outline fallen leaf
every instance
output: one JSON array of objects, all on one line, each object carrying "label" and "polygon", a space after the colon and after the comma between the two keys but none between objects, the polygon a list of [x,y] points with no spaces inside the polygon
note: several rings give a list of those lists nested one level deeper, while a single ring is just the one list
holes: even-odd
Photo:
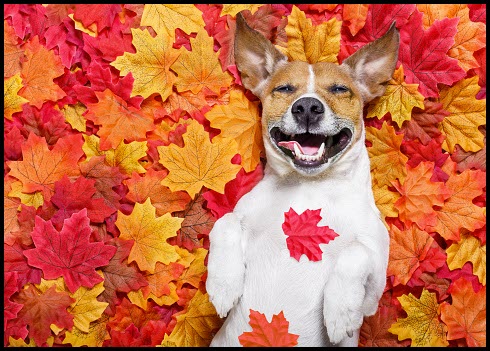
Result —
[{"label": "fallen leaf", "polygon": [[452,297],[452,305],[446,302],[441,305],[441,319],[448,327],[447,339],[450,340],[465,338],[469,347],[482,347],[486,346],[486,288],[482,289],[477,293],[474,292],[471,283],[460,277],[449,289]]},{"label": "fallen leaf", "polygon": [[4,117],[8,119],[8,120],[12,120],[12,114],[16,112],[22,111],[22,105],[29,101],[18,95],[19,90],[23,87],[21,78],[19,74],[17,74],[4,81]]},{"label": "fallen leaf", "polygon": [[360,347],[380,347],[407,346],[410,344],[408,340],[399,342],[396,336],[388,332],[389,327],[396,322],[396,320],[399,314],[395,305],[388,306],[380,305],[375,315],[366,317],[360,329],[359,344]]},{"label": "fallen leaf", "polygon": [[181,289],[184,283],[186,283],[198,288],[203,276],[207,269],[204,263],[206,257],[208,253],[208,250],[201,248],[197,248],[192,251],[191,258],[193,259],[190,263],[189,267],[186,268],[178,279],[176,285],[177,289]]},{"label": "fallen leaf", "polygon": [[66,105],[61,111],[65,118],[72,128],[81,132],[86,132],[86,121],[83,115],[87,108],[82,104],[78,102],[74,105]]},{"label": "fallen leaf", "polygon": [[8,78],[16,75],[21,72],[21,64],[24,57],[24,49],[19,48],[19,39],[16,35],[14,29],[4,19],[4,78]]},{"label": "fallen leaf", "polygon": [[91,287],[103,280],[96,272],[95,268],[106,265],[117,249],[100,242],[88,242],[91,231],[86,209],[83,209],[64,221],[63,227],[59,232],[55,229],[50,221],[45,221],[37,216],[32,237],[35,245],[34,249],[25,250],[24,253],[30,265],[41,269],[45,279],[54,279],[63,276],[70,292],[77,290],[80,286]]},{"label": "fallen leaf", "polygon": [[31,193],[41,190],[45,201],[49,201],[54,191],[54,183],[59,180],[65,175],[70,176],[76,176],[79,174],[78,161],[83,154],[81,147],[82,143],[79,135],[70,135],[58,140],[58,141],[50,151],[45,140],[30,132],[28,139],[22,146],[23,161],[6,161],[10,170],[9,174],[22,182],[22,192]]},{"label": "fallen leaf", "polygon": [[167,239],[176,235],[176,231],[179,229],[183,219],[173,217],[168,213],[157,218],[155,207],[151,205],[149,197],[143,204],[136,203],[131,214],[127,216],[118,210],[116,225],[121,233],[119,238],[123,240],[134,240],[128,259],[129,264],[135,260],[140,270],[145,270],[151,273],[155,273],[155,266],[158,261],[167,264],[176,261],[179,257],[174,248],[166,242]]},{"label": "fallen leaf", "polygon": [[[163,101],[172,93],[172,86],[175,81],[175,75],[169,71],[170,67],[180,55],[181,50],[176,50],[172,48],[172,41],[164,35],[160,34],[153,38],[147,30],[143,30],[131,28],[133,39],[133,44],[136,49],[136,54],[125,53],[110,64],[119,70],[121,75],[126,76],[130,71],[134,79],[134,84],[131,96],[142,95],[145,99],[154,93],[159,93]],[[164,6],[162,5],[146,5],[149,6]]]},{"label": "fallen leaf", "polygon": [[237,143],[239,152],[241,156],[241,164],[246,172],[251,172],[256,168],[260,161],[260,156],[264,151],[261,129],[261,119],[258,107],[258,102],[252,102],[246,98],[244,92],[237,90],[230,91],[230,101],[228,105],[216,105],[204,115],[208,119],[212,128],[220,129],[221,133],[213,139],[213,142],[218,142],[223,138],[229,138],[234,139]]},{"label": "fallen leaf", "polygon": [[446,249],[447,255],[447,263],[450,270],[452,270],[463,267],[466,262],[471,262],[473,267],[473,274],[477,276],[481,284],[486,285],[486,245],[481,246],[478,239],[468,234],[463,234],[460,241],[454,243]]},{"label": "fallen leaf", "polygon": [[208,294],[203,294],[199,289],[190,302],[185,313],[180,314],[175,316],[177,323],[168,338],[168,341],[179,347],[195,346],[209,346],[215,331],[222,326],[222,321],[217,314],[215,308],[209,300]]},{"label": "fallen leaf", "polygon": [[344,4],[342,15],[343,21],[349,22],[348,27],[350,32],[354,37],[365,24],[366,22],[366,17],[368,13],[369,8],[369,4]]},{"label": "fallen leaf", "polygon": [[480,89],[477,76],[470,78],[461,80],[451,87],[445,87],[441,89],[439,100],[442,104],[444,109],[448,111],[450,115],[444,118],[439,128],[446,138],[442,145],[442,147],[452,153],[456,144],[458,144],[466,151],[470,151],[475,152],[481,149],[484,145],[483,141],[484,137],[482,133],[478,130],[478,127],[486,124],[486,100],[478,100],[474,97]]},{"label": "fallen leaf", "polygon": [[103,341],[110,339],[110,336],[106,326],[107,317],[102,316],[101,318],[89,324],[89,331],[86,333],[74,326],[72,330],[65,332],[65,337],[63,340],[63,344],[71,344],[72,347],[88,346],[91,347],[99,347],[103,346]]},{"label": "fallen leaf", "polygon": [[250,318],[249,323],[252,328],[252,332],[243,332],[238,338],[241,345],[247,347],[255,346],[264,347],[289,347],[296,346],[299,335],[289,333],[288,329],[289,327],[289,323],[284,316],[283,310],[278,315],[273,315],[270,324],[267,320],[265,315],[257,311],[250,309]]},{"label": "fallen leaf", "polygon": [[25,44],[25,53],[27,60],[22,63],[22,69],[20,73],[24,87],[20,92],[20,96],[28,100],[30,104],[40,109],[42,105],[45,101],[56,101],[66,96],[65,92],[56,84],[53,81],[54,78],[58,77],[64,73],[64,69],[59,56],[55,55],[53,51],[49,51],[39,43],[39,38],[35,37]]},{"label": "fallen leaf", "polygon": [[83,26],[87,28],[94,24],[96,24],[97,32],[101,32],[103,29],[111,27],[118,13],[122,10],[121,5],[117,4],[77,4],[74,9],[74,13],[73,15],[74,19],[81,22]]},{"label": "fallen leaf", "polygon": [[315,210],[306,210],[299,215],[291,208],[285,215],[285,220],[282,226],[285,235],[287,236],[286,243],[292,257],[299,261],[301,256],[305,254],[310,261],[321,261],[323,252],[319,245],[322,244],[327,244],[339,235],[327,226],[318,226],[319,221],[323,218],[320,215],[321,209]]},{"label": "fallen leaf", "polygon": [[419,299],[410,293],[407,295],[403,295],[398,298],[403,308],[407,314],[407,318],[398,318],[396,322],[387,330],[398,336],[398,340],[403,340],[409,338],[412,340],[410,346],[449,346],[446,338],[447,326],[439,321],[440,307],[437,301],[435,293],[431,293],[424,289]]},{"label": "fallen leaf", "polygon": [[393,121],[397,123],[400,128],[404,121],[410,120],[413,107],[424,108],[424,96],[418,92],[418,84],[409,84],[405,83],[403,65],[401,65],[394,73],[393,78],[387,83],[385,94],[369,104],[366,118],[371,118],[376,116],[379,118],[383,117],[386,113],[390,113]]},{"label": "fallen leaf", "polygon": [[222,16],[229,14],[230,16],[235,17],[237,13],[245,10],[249,10],[252,14],[258,10],[262,5],[263,4],[223,4],[223,7],[220,14]]},{"label": "fallen leaf", "polygon": [[175,145],[163,146],[157,146],[160,157],[160,161],[169,171],[167,177],[162,181],[162,185],[168,186],[173,191],[184,190],[193,198],[201,189],[204,186],[222,193],[227,182],[235,178],[236,174],[239,170],[241,166],[230,163],[231,159],[238,153],[235,141],[231,139],[227,140],[222,140],[218,143],[210,143],[208,134],[204,129],[197,121],[193,120],[187,127],[187,132],[183,135],[185,146],[181,148]]},{"label": "fallen leaf", "polygon": [[400,129],[404,134],[404,140],[410,140],[419,139],[423,145],[427,145],[430,141],[435,139],[438,140],[443,137],[438,127],[445,117],[451,114],[447,111],[443,110],[443,104],[425,99],[423,109],[416,107],[412,109],[411,119],[404,122]]}]

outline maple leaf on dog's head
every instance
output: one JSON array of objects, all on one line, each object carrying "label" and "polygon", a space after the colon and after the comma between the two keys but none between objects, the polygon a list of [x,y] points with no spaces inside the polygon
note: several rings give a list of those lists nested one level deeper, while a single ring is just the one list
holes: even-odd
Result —
[{"label": "maple leaf on dog's head", "polygon": [[481,289],[478,293],[475,293],[470,282],[460,277],[449,289],[452,299],[451,305],[446,302],[441,305],[441,319],[448,327],[448,340],[452,340],[461,338],[465,338],[469,347],[486,346],[486,288]]},{"label": "maple leaf on dog's head", "polygon": [[407,318],[398,318],[396,322],[387,331],[397,335],[399,340],[403,340],[408,338],[412,339],[411,346],[449,346],[446,338],[447,326],[439,320],[440,308],[435,293],[431,293],[424,289],[419,299],[410,293],[397,298],[407,314]]},{"label": "maple leaf on dog's head", "polygon": [[136,49],[136,54],[125,53],[110,64],[119,70],[123,76],[131,72],[134,78],[134,84],[131,96],[140,95],[146,98],[155,92],[161,95],[163,101],[172,93],[172,86],[175,80],[175,75],[168,70],[180,54],[180,51],[172,48],[172,44],[165,35],[157,35],[154,39],[147,30],[132,29],[133,43]]},{"label": "maple leaf on dog's head", "polygon": [[16,301],[24,305],[19,313],[18,318],[29,326],[29,335],[33,338],[37,345],[43,345],[51,334],[50,324],[54,324],[60,328],[72,329],[73,325],[73,316],[66,310],[74,300],[66,292],[57,292],[54,285],[45,292],[41,294],[30,284],[27,289],[22,289],[16,299]]},{"label": "maple leaf on dog's head", "polygon": [[146,140],[146,132],[150,131],[155,128],[152,116],[127,104],[124,100],[116,95],[111,90],[107,89],[103,93],[95,92],[98,99],[98,103],[88,105],[88,111],[85,115],[86,118],[101,126],[97,134],[101,137],[100,146],[103,151],[112,148],[116,148],[124,139],[128,142]]},{"label": "maple leaf on dog's head", "polygon": [[321,209],[315,210],[305,210],[300,216],[291,208],[285,215],[285,220],[282,226],[284,233],[289,237],[285,240],[291,256],[299,262],[301,255],[305,254],[310,261],[318,261],[322,259],[323,252],[318,244],[327,244],[339,235],[327,226],[318,226],[319,221],[323,218],[320,215]]},{"label": "maple leaf on dog's head", "polygon": [[461,79],[465,76],[465,71],[459,67],[457,60],[449,57],[446,53],[454,43],[454,37],[457,31],[456,27],[458,19],[451,19],[447,18],[436,22],[426,31],[422,28],[422,13],[416,10],[411,16],[407,24],[400,29],[400,48],[398,60],[402,63],[405,69],[406,79],[407,83],[414,83],[419,84],[419,91],[426,97],[438,97],[439,93],[437,86],[439,82],[447,85],[451,85]]},{"label": "maple leaf on dog's head", "polygon": [[24,87],[21,91],[19,95],[27,99],[30,104],[40,109],[42,105],[45,101],[56,101],[67,95],[58,85],[53,82],[54,78],[58,77],[64,73],[64,69],[59,57],[55,55],[53,51],[48,51],[44,46],[39,43],[39,38],[36,36],[25,44],[26,54],[27,60],[22,65],[21,75]]},{"label": "maple leaf on dog's head", "polygon": [[178,75],[175,84],[178,92],[189,90],[196,95],[205,86],[219,95],[221,88],[230,86],[232,82],[232,76],[227,72],[223,72],[218,58],[218,54],[214,52],[213,45],[214,42],[212,37],[210,37],[204,29],[200,29],[197,34],[196,38],[190,38],[192,51],[183,50],[178,58],[171,67]]},{"label": "maple leaf on dog's head", "polygon": [[30,133],[28,139],[22,146],[23,161],[7,161],[7,164],[10,169],[10,175],[18,179],[22,182],[22,191],[26,193],[30,193],[41,190],[45,201],[49,201],[54,191],[54,183],[65,175],[70,176],[75,176],[79,174],[78,163],[79,158],[83,155],[82,147],[82,141],[79,135],[69,135],[58,140],[52,150],[48,149],[45,139],[37,136],[33,133]]},{"label": "maple leaf on dog's head", "polygon": [[119,238],[125,240],[133,240],[134,243],[129,255],[128,262],[136,261],[140,270],[145,270],[154,273],[156,263],[161,262],[167,264],[175,261],[180,257],[173,246],[167,243],[167,239],[176,235],[177,230],[179,229],[183,219],[173,217],[168,213],[160,217],[156,217],[155,212],[155,208],[151,203],[149,198],[142,204],[136,203],[131,214],[127,216],[118,210],[116,225],[119,229],[121,233]]},{"label": "maple leaf on dog's head", "polygon": [[249,323],[252,328],[252,332],[243,332],[238,338],[241,345],[247,347],[253,346],[266,347],[287,347],[296,346],[299,335],[288,333],[289,323],[284,316],[283,310],[278,315],[273,315],[270,324],[267,320],[265,315],[257,311],[250,309],[250,318]]},{"label": "maple leaf on dog's head", "polygon": [[169,170],[169,174],[163,179],[162,184],[169,187],[173,191],[180,190],[184,190],[193,198],[200,190],[204,186],[222,193],[227,182],[235,178],[236,174],[241,167],[231,163],[231,159],[238,153],[235,140],[230,139],[212,143],[209,140],[209,135],[197,121],[192,120],[183,136],[185,147],[181,148],[175,145],[163,146],[157,147],[160,158],[160,163]]},{"label": "maple leaf on dog's head", "polygon": [[91,231],[89,224],[90,220],[87,216],[87,210],[83,209],[64,221],[63,227],[60,232],[55,229],[50,221],[46,222],[41,217],[36,217],[36,223],[32,236],[36,248],[24,251],[24,255],[27,257],[29,265],[42,269],[45,279],[53,279],[63,276],[69,290],[73,292],[81,286],[92,287],[103,280],[96,272],[95,268],[106,265],[117,250],[113,247],[100,242],[88,242]]},{"label": "maple leaf on dog's head", "polygon": [[342,22],[334,18],[317,26],[311,25],[311,19],[307,18],[304,12],[300,10],[297,6],[293,6],[292,12],[288,17],[288,23],[285,29],[287,36],[287,50],[284,50],[291,60],[298,60],[311,63],[322,62],[330,62],[337,63],[337,58],[340,48],[340,30]]}]

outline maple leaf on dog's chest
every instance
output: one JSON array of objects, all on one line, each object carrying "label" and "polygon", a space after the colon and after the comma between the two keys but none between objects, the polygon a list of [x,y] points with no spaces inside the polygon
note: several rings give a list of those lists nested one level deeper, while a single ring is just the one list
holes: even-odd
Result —
[{"label": "maple leaf on dog's chest", "polygon": [[267,320],[265,315],[257,311],[250,309],[250,319],[249,323],[252,328],[252,332],[245,332],[239,336],[239,341],[242,346],[251,347],[251,346],[268,347],[272,346],[279,347],[286,347],[296,346],[299,335],[288,333],[289,323],[284,316],[283,310],[277,315],[273,315],[270,324]]},{"label": "maple leaf on dog's chest", "polygon": [[318,227],[318,223],[322,218],[320,215],[321,209],[315,210],[306,210],[300,216],[291,208],[285,215],[285,221],[282,226],[284,232],[288,237],[286,243],[292,257],[299,261],[302,254],[304,254],[312,261],[318,261],[322,259],[322,251],[318,244],[326,244],[339,235],[327,226]]}]

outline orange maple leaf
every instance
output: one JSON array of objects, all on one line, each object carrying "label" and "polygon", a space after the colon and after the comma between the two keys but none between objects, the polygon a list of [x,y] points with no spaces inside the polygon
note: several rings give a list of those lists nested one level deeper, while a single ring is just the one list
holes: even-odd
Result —
[{"label": "orange maple leaf", "polygon": [[239,336],[239,341],[242,346],[248,347],[252,346],[267,347],[275,346],[276,347],[296,346],[299,335],[288,333],[289,323],[284,316],[283,310],[278,315],[273,315],[270,324],[267,320],[265,315],[259,312],[250,309],[250,319],[249,323],[252,328],[252,332],[245,332]]},{"label": "orange maple leaf", "polygon": [[206,113],[205,117],[210,121],[211,127],[220,129],[221,133],[216,137],[216,142],[223,138],[231,138],[237,141],[238,146],[238,150],[241,156],[241,164],[247,173],[254,170],[260,161],[260,155],[263,150],[263,142],[262,137],[259,111],[257,102],[252,102],[246,98],[242,91],[232,90],[230,94],[230,101],[228,105],[215,105],[212,110]]},{"label": "orange maple leaf", "polygon": [[450,190],[441,182],[433,182],[429,179],[433,176],[434,162],[422,162],[416,167],[412,168],[408,166],[407,176],[402,186],[398,181],[391,182],[402,196],[396,201],[395,206],[399,212],[399,217],[406,225],[410,225],[415,222],[421,229],[425,229],[427,225],[435,225],[436,221],[436,214],[432,206],[443,206],[444,202],[450,195]]},{"label": "orange maple leaf", "polygon": [[344,4],[342,15],[343,20],[349,23],[348,27],[352,36],[355,36],[359,30],[363,28],[365,24],[368,11],[369,7],[369,4]]},{"label": "orange maple leaf", "polygon": [[177,279],[182,273],[184,269],[183,265],[173,262],[167,265],[159,262],[157,262],[155,268],[155,272],[145,274],[145,278],[146,278],[148,282],[148,286],[142,287],[143,296],[147,298],[150,293],[154,294],[154,296],[159,297],[170,294],[170,290],[169,283],[172,281]]},{"label": "orange maple leaf", "polygon": [[147,172],[145,176],[140,176],[135,171],[130,179],[123,181],[128,187],[129,191],[126,196],[129,200],[140,203],[144,203],[149,197],[152,204],[156,209],[156,214],[160,216],[166,213],[184,210],[187,204],[191,199],[187,193],[180,191],[173,192],[167,187],[160,184],[167,174],[167,171],[156,171],[150,168]]},{"label": "orange maple leaf", "polygon": [[152,116],[144,113],[145,112],[128,105],[123,99],[113,93],[109,88],[103,92],[95,92],[98,99],[97,103],[87,105],[88,110],[84,117],[101,126],[97,133],[100,137],[100,146],[101,150],[115,149],[124,139],[127,142],[146,140],[146,132],[153,130],[155,128]]},{"label": "orange maple leaf", "polygon": [[394,280],[393,285],[395,286],[401,283],[406,285],[415,270],[420,266],[420,262],[424,260],[428,251],[434,240],[428,233],[419,229],[415,225],[411,225],[407,230],[400,230],[393,224],[390,228],[390,241],[389,260],[388,264],[387,275],[394,275]]},{"label": "orange maple leaf", "polygon": [[378,187],[387,186],[391,186],[391,181],[398,179],[404,181],[406,174],[406,163],[409,159],[399,150],[403,139],[403,135],[397,135],[394,128],[386,123],[383,123],[381,130],[371,127],[366,127],[366,139],[372,143],[372,147],[367,148],[371,162],[371,170],[373,177],[378,183]]},{"label": "orange maple leaf", "polygon": [[155,217],[156,208],[152,206],[149,198],[142,204],[136,203],[131,214],[127,216],[118,210],[117,220],[115,224],[121,233],[119,238],[125,240],[134,240],[128,259],[129,264],[135,260],[140,270],[145,270],[151,273],[155,273],[155,266],[158,261],[167,264],[174,262],[180,257],[177,253],[174,246],[168,244],[166,240],[170,237],[176,236],[176,233],[180,226],[183,219],[173,217],[168,213],[160,217]]},{"label": "orange maple leaf", "polygon": [[208,250],[201,248],[196,248],[191,254],[193,259],[190,263],[189,267],[184,270],[182,274],[177,280],[177,288],[181,289],[183,284],[187,283],[197,288],[199,287],[199,284],[203,275],[207,270],[204,262],[208,252]]},{"label": "orange maple leaf", "polygon": [[460,229],[464,228],[472,232],[477,229],[482,228],[486,222],[485,209],[474,204],[472,200],[482,194],[486,184],[485,172],[478,170],[466,170],[458,175],[456,172],[456,164],[448,159],[444,165],[442,170],[451,175],[446,182],[446,186],[451,192],[450,198],[446,199],[441,208],[436,210],[437,221],[434,226],[429,226],[427,229],[438,233],[447,240],[456,241],[460,241]]},{"label": "orange maple leaf", "polygon": [[235,140],[229,139],[211,143],[209,140],[209,135],[197,121],[192,120],[183,136],[185,145],[183,149],[176,145],[162,146],[157,147],[160,157],[160,161],[169,171],[169,175],[163,179],[162,184],[167,186],[173,191],[180,190],[184,190],[193,198],[200,190],[204,186],[220,193],[224,193],[224,188],[226,183],[234,178],[241,167],[231,163],[231,159],[238,153]]},{"label": "orange maple leaf", "polygon": [[21,62],[24,55],[24,49],[20,49],[18,43],[18,39],[16,34],[14,28],[9,25],[5,19],[4,22],[4,78],[8,78],[20,73],[21,69]]},{"label": "orange maple leaf", "polygon": [[78,165],[78,161],[83,154],[82,147],[83,142],[79,134],[70,135],[60,138],[51,150],[49,150],[45,139],[30,132],[28,139],[22,146],[23,161],[7,161],[10,171],[10,175],[20,180],[23,183],[22,192],[27,193],[32,193],[41,190],[45,201],[49,201],[54,192],[54,183],[59,180],[65,175],[70,176],[76,176],[80,174]]},{"label": "orange maple leaf", "polygon": [[56,101],[67,95],[58,85],[53,82],[53,79],[60,76],[64,73],[64,67],[61,62],[61,58],[52,51],[47,50],[44,46],[39,43],[39,39],[36,35],[32,40],[28,41],[25,45],[26,61],[22,63],[22,69],[20,73],[23,82],[24,88],[20,91],[19,95],[27,99],[31,104],[39,109],[45,101]]},{"label": "orange maple leaf", "polygon": [[472,284],[463,278],[460,278],[453,283],[449,289],[452,299],[452,304],[445,302],[441,305],[441,319],[448,327],[447,339],[450,340],[465,338],[469,347],[482,347],[486,346],[486,287],[483,287],[477,294],[473,291]]},{"label": "orange maple leaf", "polygon": [[178,74],[175,85],[179,92],[189,90],[196,95],[203,87],[207,87],[215,93],[219,93],[222,87],[228,87],[232,82],[232,76],[227,72],[223,72],[218,57],[219,53],[214,52],[213,45],[214,45],[213,38],[209,36],[203,27],[197,33],[196,37],[190,39],[192,51],[183,50],[176,62],[170,68]]}]

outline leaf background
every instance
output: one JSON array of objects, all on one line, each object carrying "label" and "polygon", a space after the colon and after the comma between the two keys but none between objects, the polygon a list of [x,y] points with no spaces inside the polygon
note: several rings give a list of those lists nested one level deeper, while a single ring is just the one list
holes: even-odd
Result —
[{"label": "leaf background", "polygon": [[[207,346],[222,322],[207,299],[205,288],[209,228],[216,219],[232,209],[240,197],[262,178],[263,159],[245,173],[243,156],[250,157],[242,147],[234,158],[221,160],[223,166],[239,170],[212,189],[202,186],[193,190],[191,199],[157,181],[164,181],[170,172],[160,161],[158,150],[183,148],[187,127],[198,122],[206,138],[217,147],[227,142],[219,128],[233,128],[233,122],[213,124],[209,110],[232,106],[236,94],[256,105],[259,101],[241,87],[239,75],[231,57],[235,15],[242,10],[248,22],[288,54],[288,39],[311,52],[318,50],[316,36],[334,23],[341,28],[327,39],[339,63],[360,47],[383,34],[394,19],[403,37],[397,69],[406,61],[392,86],[411,86],[407,99],[417,95],[417,104],[404,100],[403,116],[394,115],[401,104],[388,95],[369,104],[365,116],[374,195],[389,230],[402,254],[424,244],[398,240],[400,233],[412,230],[423,233],[415,238],[431,239],[431,246],[410,255],[411,270],[402,272],[393,263],[387,276],[387,284],[377,314],[364,320],[359,346],[412,346],[418,336],[400,327],[410,309],[399,301],[417,301],[429,293],[446,314],[435,308],[430,318],[440,324],[444,334],[437,336],[449,346],[484,346],[487,337],[448,320],[448,310],[467,315],[486,315],[485,293],[486,287],[486,184],[482,181],[486,172],[486,4],[438,5],[382,4],[368,5],[226,5],[74,5],[4,4],[4,9],[4,280],[4,346]],[[39,325],[21,308],[32,305],[45,293],[38,285],[46,281],[42,271],[28,264],[24,251],[37,248],[31,237],[36,216],[48,221],[71,217],[52,197],[64,185],[81,183],[84,178],[91,179],[91,197],[72,208],[84,210],[104,201],[104,218],[90,221],[90,242],[119,247],[108,266],[99,267],[105,280],[95,287],[81,286],[91,296],[83,310],[40,310],[50,322],[62,315],[58,323]],[[179,257],[174,264],[181,268],[161,277],[167,286],[155,295],[147,289],[149,273],[127,258],[134,243],[121,237],[118,217],[130,219],[135,207],[145,204],[159,216],[184,217],[185,231],[192,234],[192,243],[172,238],[168,241]],[[104,118],[97,109],[103,96],[110,96],[124,118],[131,119],[134,112],[146,117],[146,127],[137,134],[127,126]],[[190,91],[178,82],[189,78],[197,54],[207,58],[206,67],[195,67],[200,90]],[[166,86],[143,86],[148,61],[165,75]],[[141,42],[134,46],[133,36],[144,31],[147,40],[166,56],[149,60]],[[415,37],[438,48],[438,63],[420,47],[409,50]],[[135,182],[146,184],[145,179],[156,189],[166,189],[162,199],[149,193],[135,193]],[[414,190],[423,188],[438,189],[433,202]],[[76,316],[87,321],[82,331],[66,321]],[[479,306],[461,303],[461,285],[470,301],[479,299]],[[451,228],[451,236],[441,230],[434,220],[440,218]],[[101,307],[101,301],[109,305],[103,312],[88,316],[83,313]],[[430,90],[413,86],[430,76]],[[192,68],[184,78],[175,61]],[[465,217],[455,203],[475,211]],[[132,58],[132,64],[119,71],[123,58]],[[186,214],[206,219],[206,225],[191,218],[185,220]],[[166,199],[179,199],[179,206],[161,203]],[[451,80],[439,73],[449,66]],[[464,181],[472,183],[471,190],[462,191]],[[108,133],[118,133],[113,142],[107,142]],[[257,154],[263,146],[258,142],[251,146]],[[397,157],[395,169],[391,161],[386,152]],[[308,32],[300,32],[298,17]],[[321,55],[313,55],[308,60],[322,60]],[[423,207],[425,214],[414,212]]]}]

